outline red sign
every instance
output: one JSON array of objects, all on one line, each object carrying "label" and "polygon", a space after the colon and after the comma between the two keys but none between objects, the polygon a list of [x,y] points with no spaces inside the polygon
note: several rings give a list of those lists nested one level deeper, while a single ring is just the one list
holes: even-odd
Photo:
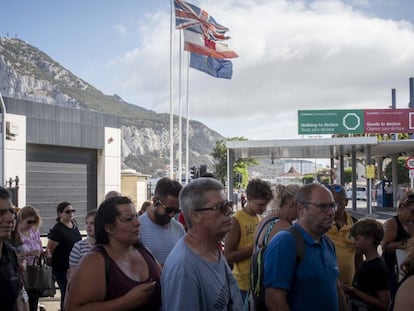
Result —
[{"label": "red sign", "polygon": [[407,157],[406,163],[406,167],[411,170],[413,170],[414,168],[414,157],[409,157],[408,159]]},{"label": "red sign", "polygon": [[380,133],[388,134],[395,133],[414,133],[414,109],[370,109],[368,110],[364,110],[364,132],[367,133],[377,134]]}]

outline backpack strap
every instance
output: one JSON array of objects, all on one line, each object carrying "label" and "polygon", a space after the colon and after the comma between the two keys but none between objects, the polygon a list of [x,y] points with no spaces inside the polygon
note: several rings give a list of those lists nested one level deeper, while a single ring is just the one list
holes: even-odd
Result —
[{"label": "backpack strap", "polygon": [[287,229],[286,230],[292,234],[295,240],[296,260],[296,269],[300,263],[303,259],[305,255],[306,249],[306,245],[303,237],[302,234],[299,229],[295,226],[292,226]]},{"label": "backpack strap", "polygon": [[[255,244],[253,245],[257,245],[256,250],[260,247],[258,247],[258,242],[261,235],[261,234],[268,223],[270,222],[278,219],[278,217],[274,217],[270,218],[263,223],[260,228],[256,237]],[[273,229],[273,224],[272,227]],[[265,245],[268,243],[264,244]]]},{"label": "backpack strap", "polygon": [[263,245],[268,245],[270,234],[272,231],[274,226],[279,219],[277,218],[276,218],[271,221],[265,232],[263,239]]}]

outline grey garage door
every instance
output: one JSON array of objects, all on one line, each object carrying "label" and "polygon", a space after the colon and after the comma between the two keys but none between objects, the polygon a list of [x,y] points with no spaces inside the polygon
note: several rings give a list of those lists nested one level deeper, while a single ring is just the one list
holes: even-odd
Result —
[{"label": "grey garage door", "polygon": [[27,149],[26,184],[26,203],[32,205],[39,209],[43,222],[41,229],[41,233],[47,233],[53,226],[56,222],[56,205],[64,200],[70,202],[76,211],[75,218],[78,223],[80,228],[84,230],[84,218],[87,211],[96,208],[97,185],[96,160],[96,150],[76,148],[57,147],[53,146],[29,145]]}]

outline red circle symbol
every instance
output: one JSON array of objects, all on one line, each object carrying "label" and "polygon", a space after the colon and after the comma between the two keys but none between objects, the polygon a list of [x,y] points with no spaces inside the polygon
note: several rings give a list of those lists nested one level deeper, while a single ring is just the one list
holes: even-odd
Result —
[{"label": "red circle symbol", "polygon": [[408,159],[407,157],[406,163],[406,167],[409,169],[414,169],[414,157],[409,157]]}]

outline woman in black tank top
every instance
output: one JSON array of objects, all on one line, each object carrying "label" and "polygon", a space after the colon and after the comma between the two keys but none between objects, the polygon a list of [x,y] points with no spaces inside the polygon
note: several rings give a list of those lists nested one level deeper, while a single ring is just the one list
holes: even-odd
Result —
[{"label": "woman in black tank top", "polygon": [[97,247],[84,257],[75,271],[68,287],[65,311],[78,310],[117,310],[156,311],[161,310],[161,298],[160,277],[161,267],[148,250],[139,242],[139,231],[140,225],[136,209],[129,198],[118,196],[106,200],[99,206],[95,220],[95,235]]},{"label": "woman in black tank top", "polygon": [[407,256],[404,262],[402,263],[401,268],[402,273],[404,276],[400,283],[398,285],[395,297],[390,306],[389,311],[393,311],[395,310],[402,311],[406,311],[413,310],[414,302],[414,297],[413,293],[414,285],[414,239],[411,239],[408,244],[407,252]]},{"label": "woman in black tank top", "polygon": [[399,269],[396,254],[396,249],[405,249],[407,241],[412,235],[414,230],[414,191],[409,191],[404,195],[399,204],[397,212],[397,215],[387,220],[384,224],[384,238],[382,242],[382,246],[383,252],[382,256],[386,264],[388,275],[388,282],[392,298],[394,296],[398,282],[399,274]]}]

